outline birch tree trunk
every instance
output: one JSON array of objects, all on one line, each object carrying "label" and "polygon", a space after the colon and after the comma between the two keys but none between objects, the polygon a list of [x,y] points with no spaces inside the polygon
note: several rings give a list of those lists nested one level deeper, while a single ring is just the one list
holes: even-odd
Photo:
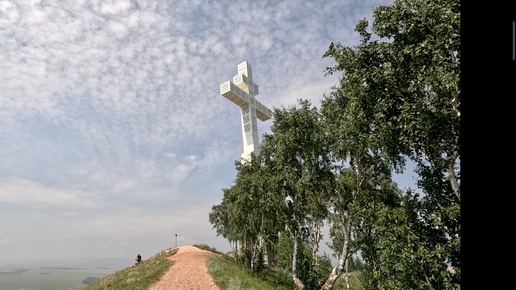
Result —
[{"label": "birch tree trunk", "polygon": [[461,200],[460,189],[460,185],[458,181],[456,172],[455,171],[455,165],[457,157],[457,153],[452,156],[447,160],[448,162],[448,177],[450,181],[453,190],[459,201]]},{"label": "birch tree trunk", "polygon": [[234,241],[233,244],[234,242],[234,246],[232,246],[233,251],[233,255],[235,262],[237,261],[238,251],[238,241]]},{"label": "birch tree trunk", "polygon": [[325,283],[321,288],[321,290],[328,290],[332,289],[336,281],[341,275],[345,266],[348,255],[349,250],[350,230],[351,223],[349,218],[347,218],[344,227],[344,241],[342,251],[337,266],[333,268],[328,278]]},{"label": "birch tree trunk", "polygon": [[304,290],[305,288],[304,284],[297,276],[297,262],[298,242],[298,238],[296,234],[294,234],[294,244],[293,248],[292,267],[292,277],[295,284],[295,290]]},{"label": "birch tree trunk", "polygon": [[346,289],[350,290],[349,275],[349,269],[348,264],[349,266],[349,261],[350,260],[346,259],[344,275],[346,284]]},{"label": "birch tree trunk", "polygon": [[315,264],[317,265],[317,260],[318,256],[317,255],[319,247],[320,234],[321,228],[320,224],[316,221],[313,221],[312,223],[312,227],[313,237],[314,243],[312,247],[312,257]]},{"label": "birch tree trunk", "polygon": [[267,266],[269,265],[269,261],[267,245],[265,240],[262,235],[260,235],[258,236],[259,242],[259,246],[263,254],[263,264]]},{"label": "birch tree trunk", "polygon": [[251,252],[250,267],[253,272],[256,272],[258,268],[260,248],[260,244],[259,240],[255,240],[250,242],[249,243],[249,247]]}]

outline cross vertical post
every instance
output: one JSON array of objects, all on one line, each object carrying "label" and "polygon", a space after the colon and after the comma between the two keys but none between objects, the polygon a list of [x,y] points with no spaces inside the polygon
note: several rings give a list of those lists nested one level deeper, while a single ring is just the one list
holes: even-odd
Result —
[{"label": "cross vertical post", "polygon": [[259,94],[258,86],[253,82],[252,69],[251,65],[246,60],[237,66],[237,75],[233,76],[233,81],[228,81],[220,85],[220,94],[237,105],[241,108],[241,117],[243,141],[244,152],[241,156],[241,162],[250,161],[251,154],[258,155],[260,151],[258,137],[257,118],[264,122],[272,117],[272,111],[255,99],[255,96]]}]

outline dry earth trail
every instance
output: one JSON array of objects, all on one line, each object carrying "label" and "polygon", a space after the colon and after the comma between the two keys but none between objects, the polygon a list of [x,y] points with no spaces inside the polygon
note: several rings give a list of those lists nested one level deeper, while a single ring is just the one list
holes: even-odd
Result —
[{"label": "dry earth trail", "polygon": [[204,250],[202,250],[194,246],[180,246],[176,254],[167,258],[175,262],[165,274],[160,281],[148,288],[148,290],[220,290],[215,284],[206,267],[206,261],[209,256],[217,254]]}]

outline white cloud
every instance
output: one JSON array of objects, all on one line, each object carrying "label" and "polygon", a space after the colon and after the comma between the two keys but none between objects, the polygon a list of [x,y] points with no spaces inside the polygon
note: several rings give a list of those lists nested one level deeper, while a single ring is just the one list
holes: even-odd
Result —
[{"label": "white cloud", "polygon": [[17,236],[9,236],[5,237],[2,237],[0,240],[0,244],[3,245],[12,244],[16,242],[17,242],[18,238]]},{"label": "white cloud", "polygon": [[49,206],[61,206],[74,207],[78,209],[87,209],[93,207],[97,198],[96,194],[87,193],[80,190],[66,189],[62,189],[50,187],[26,180],[15,178],[5,181],[0,184],[0,203],[10,204],[17,206],[43,208]]},{"label": "white cloud", "polygon": [[[124,244],[117,253],[132,251],[131,242],[137,240],[143,244],[153,244],[153,239],[136,237],[133,228],[144,228],[147,234],[159,236],[169,226],[180,232],[183,243],[211,243],[200,239],[213,237],[213,243],[221,244],[206,219],[212,205],[220,202],[221,188],[230,186],[234,178],[234,161],[240,158],[242,147],[239,108],[219,95],[219,85],[233,78],[240,62],[247,60],[252,64],[254,80],[260,87],[259,101],[270,108],[297,104],[298,97],[317,101],[335,83],[336,77],[324,77],[324,69],[333,62],[321,57],[331,41],[354,44],[358,38],[353,31],[356,21],[370,15],[373,6],[387,1],[240,1],[91,0],[67,1],[0,1],[0,157],[0,220],[13,220],[2,234],[2,243],[15,247],[8,250],[15,259],[31,246],[30,240],[41,242],[42,247],[59,247],[63,255],[73,255],[73,249],[66,249],[66,243],[72,241],[81,251],[103,246],[116,247]],[[259,123],[260,135],[266,131],[273,121]],[[153,250],[169,242],[168,237],[157,241]],[[5,237],[18,237],[18,243],[7,243]],[[60,225],[47,232],[48,224]]]}]

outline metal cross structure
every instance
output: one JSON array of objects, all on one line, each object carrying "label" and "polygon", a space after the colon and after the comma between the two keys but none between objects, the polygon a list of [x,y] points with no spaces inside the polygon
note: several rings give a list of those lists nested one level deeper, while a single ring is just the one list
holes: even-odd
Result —
[{"label": "metal cross structure", "polygon": [[233,77],[233,82],[228,81],[220,85],[220,94],[237,105],[241,108],[241,117],[244,153],[241,156],[241,162],[250,161],[251,154],[258,155],[260,150],[259,146],[258,135],[257,118],[264,122],[272,117],[272,111],[256,100],[255,96],[259,94],[258,86],[253,81],[251,65],[246,60],[237,66],[237,75]]}]

